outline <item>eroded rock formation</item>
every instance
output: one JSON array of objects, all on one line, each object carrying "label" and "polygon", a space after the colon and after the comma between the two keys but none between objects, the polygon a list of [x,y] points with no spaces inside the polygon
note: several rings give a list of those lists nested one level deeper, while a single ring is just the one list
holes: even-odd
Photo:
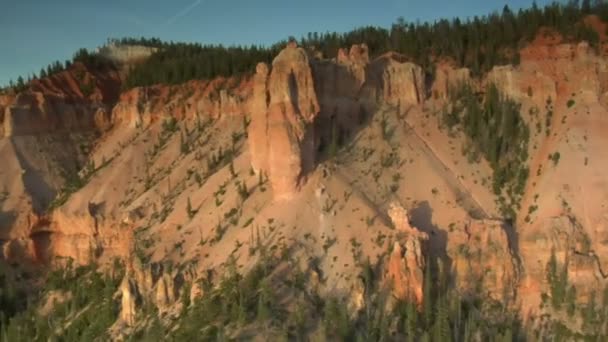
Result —
[{"label": "eroded rock formation", "polygon": [[433,82],[431,92],[434,99],[448,99],[451,90],[463,84],[472,85],[473,81],[470,70],[467,68],[455,68],[448,64],[440,64],[436,66],[435,79]]},{"label": "eroded rock formation", "polygon": [[388,214],[396,230],[397,229],[401,236],[400,240],[394,242],[393,249],[388,261],[387,272],[387,280],[392,281],[393,291],[394,295],[401,299],[414,301],[421,305],[423,298],[423,288],[425,264],[424,247],[427,242],[428,238],[427,234],[418,230],[410,225],[407,212],[404,208],[394,203],[390,206]]},{"label": "eroded rock formation", "polygon": [[421,67],[413,63],[406,61],[405,57],[396,53],[388,53],[373,61],[368,68],[365,95],[370,98],[382,103],[386,103],[397,107],[401,110],[405,110],[409,105],[415,105],[423,103],[426,98],[426,89],[424,73]]},{"label": "eroded rock formation", "polygon": [[297,191],[304,171],[312,168],[315,158],[315,140],[312,124],[319,111],[311,70],[306,52],[291,42],[274,60],[269,76],[265,65],[258,65],[254,83],[254,97],[251,104],[252,111],[249,142],[252,154],[252,164],[258,171],[267,173],[276,199],[288,199]]},{"label": "eroded rock formation", "polygon": [[[512,253],[506,232],[507,224],[501,221],[487,220],[471,220],[460,227],[455,227],[453,231],[448,233],[447,251],[452,263],[450,271],[455,279],[457,286],[463,295],[476,296],[482,295],[505,303],[514,298],[518,280],[518,262]],[[480,287],[485,293],[479,292]]]}]

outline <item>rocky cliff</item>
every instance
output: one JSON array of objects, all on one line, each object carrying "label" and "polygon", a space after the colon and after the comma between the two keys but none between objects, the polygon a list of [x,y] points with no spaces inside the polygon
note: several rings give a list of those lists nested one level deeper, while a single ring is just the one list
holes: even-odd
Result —
[{"label": "rocky cliff", "polygon": [[[359,309],[367,293],[358,276],[363,261],[379,263],[395,297],[421,303],[425,269],[441,270],[464,298],[480,296],[522,307],[524,313],[539,311],[540,293],[547,293],[546,266],[553,252],[561,266],[566,264],[570,283],[576,286],[581,302],[606,285],[608,254],[605,239],[606,149],[608,70],[605,60],[585,44],[537,44],[522,50],[521,65],[496,67],[481,79],[474,78],[468,69],[456,69],[446,64],[438,65],[434,81],[428,82],[422,68],[391,52],[371,61],[365,44],[339,50],[336,59],[323,59],[290,42],[269,65],[260,62],[251,78],[196,81],[170,86],[161,85],[132,89],[118,95],[119,81],[115,73],[98,74],[77,66],[72,70],[35,83],[25,92],[0,98],[3,127],[0,152],[7,165],[0,170],[0,190],[9,194],[0,201],[2,259],[12,262],[26,259],[45,266],[61,258],[73,258],[78,264],[107,263],[117,257],[130,263],[120,289],[122,323],[134,326],[143,301],[151,302],[161,313],[174,313],[189,284],[209,270],[224,270],[229,256],[238,259],[237,267],[246,271],[259,261],[261,252],[290,255],[294,265],[305,264],[321,293],[350,293]],[[469,145],[465,136],[444,131],[436,113],[448,104],[451,88],[470,82],[481,94],[489,84],[496,84],[502,95],[517,101],[531,133],[526,159],[531,171],[515,223],[501,221],[493,209],[492,170],[484,160],[472,165],[461,152]],[[328,157],[326,147],[337,141],[336,156]],[[162,260],[180,266],[159,268]],[[201,295],[198,287],[192,285],[191,296]]]},{"label": "rocky cliff", "polygon": [[253,153],[254,167],[260,172],[268,174],[276,199],[287,199],[297,190],[307,170],[311,169],[315,160],[315,137],[313,122],[319,111],[310,64],[305,50],[291,43],[274,59],[269,74],[267,65],[259,65],[257,69],[254,93],[257,96],[252,99],[251,134],[250,146]]}]

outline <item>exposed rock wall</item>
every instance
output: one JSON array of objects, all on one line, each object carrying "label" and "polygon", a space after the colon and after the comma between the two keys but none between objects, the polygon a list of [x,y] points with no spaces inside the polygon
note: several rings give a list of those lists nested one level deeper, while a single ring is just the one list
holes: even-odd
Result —
[{"label": "exposed rock wall", "polygon": [[448,99],[450,92],[453,88],[463,84],[473,85],[473,81],[470,70],[467,68],[455,68],[450,65],[440,64],[436,66],[435,77],[433,82],[431,91],[433,99]]},{"label": "exposed rock wall", "polygon": [[267,115],[268,109],[268,91],[267,84],[269,69],[265,63],[259,63],[256,68],[256,73],[253,79],[253,95],[250,106],[251,116],[251,121],[248,128],[248,144],[251,156],[251,163],[254,170],[258,173],[268,171],[268,155],[269,143],[267,135],[268,133],[268,119]]},{"label": "exposed rock wall", "polygon": [[409,105],[415,105],[423,103],[426,98],[426,88],[424,72],[420,66],[406,61],[404,56],[394,53],[389,53],[371,62],[368,68],[365,90],[365,96],[380,102],[396,106],[403,110]]},{"label": "exposed rock wall", "polygon": [[351,46],[350,52],[340,48],[336,60],[315,60],[312,65],[315,87],[320,106],[320,119],[316,128],[320,138],[326,142],[331,141],[333,133],[341,136],[340,138],[351,135],[355,130],[366,118],[366,110],[372,110],[365,105],[371,105],[366,100],[361,98],[361,90],[366,80],[366,72],[369,62],[368,49],[365,44]]},{"label": "exposed rock wall", "polygon": [[[271,72],[265,81],[267,66],[258,65],[254,83],[254,97],[251,102],[252,111],[249,143],[252,154],[252,164],[258,171],[267,173],[276,199],[286,199],[291,197],[297,190],[305,170],[312,168],[315,158],[315,138],[312,124],[319,111],[319,107],[314,89],[313,78],[307,55],[304,50],[291,43],[273,60]],[[265,129],[265,134],[259,131]],[[266,112],[262,111],[267,107]]]},{"label": "exposed rock wall", "polygon": [[110,127],[109,116],[110,107],[103,104],[93,104],[81,101],[80,103],[69,103],[58,97],[37,92],[28,92],[17,95],[13,104],[5,109],[3,117],[3,136],[11,136],[30,135],[59,132],[78,131],[104,130]]},{"label": "exposed rock wall", "polygon": [[[182,274],[174,270],[165,268],[160,264],[151,264],[143,267],[139,261],[129,259],[127,266],[127,271],[123,279],[119,289],[121,297],[121,309],[119,315],[120,320],[128,326],[133,326],[135,322],[135,318],[144,303],[155,306],[161,315],[169,314],[170,315],[178,313],[179,307],[174,306],[179,302],[179,298],[186,289],[183,285],[185,281]],[[189,284],[193,279],[188,279]]]},{"label": "exposed rock wall", "polygon": [[121,94],[119,102],[114,106],[111,116],[111,122],[113,126],[146,127],[151,123],[160,119],[171,117],[179,119],[192,118],[196,117],[217,119],[223,116],[243,116],[247,114],[248,101],[253,91],[248,79],[241,81],[220,78],[212,81],[191,81],[182,85],[170,86],[161,85],[135,88]]},{"label": "exposed rock wall", "polygon": [[81,63],[76,63],[68,69],[46,78],[33,80],[25,91],[15,94],[3,95],[0,101],[0,116],[1,121],[0,137],[16,136],[68,132],[79,132],[97,130],[107,130],[110,126],[110,113],[120,90],[120,79],[117,71],[110,69],[98,71],[89,69]]},{"label": "exposed rock wall", "polygon": [[[448,232],[447,253],[451,261],[451,272],[457,286],[463,294],[471,296],[483,295],[505,303],[514,298],[519,277],[518,270],[518,261],[512,253],[506,230],[508,228],[504,222],[492,220],[471,220],[462,227],[456,227],[453,232]],[[485,293],[479,292],[480,287]]]},{"label": "exposed rock wall", "polygon": [[394,246],[389,258],[387,268],[387,279],[392,282],[393,290],[394,295],[398,298],[406,300],[411,300],[422,305],[423,297],[423,292],[424,272],[426,263],[424,255],[426,244],[429,238],[427,234],[418,230],[410,225],[407,211],[399,205],[393,203],[390,207],[388,213],[394,226],[403,236],[400,241],[394,242]]}]

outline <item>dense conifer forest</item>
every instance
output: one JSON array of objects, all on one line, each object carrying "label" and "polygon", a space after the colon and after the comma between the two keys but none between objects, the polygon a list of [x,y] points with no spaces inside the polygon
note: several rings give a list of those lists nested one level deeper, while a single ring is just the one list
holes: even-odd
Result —
[{"label": "dense conifer forest", "polygon": [[[367,43],[372,58],[388,51],[395,51],[403,54],[432,74],[434,59],[447,57],[458,65],[470,68],[475,75],[486,72],[496,65],[519,63],[518,49],[533,39],[541,27],[553,28],[568,41],[587,40],[594,46],[598,43],[598,33],[583,23],[583,17],[592,14],[598,15],[602,20],[608,20],[608,5],[602,1],[572,1],[566,4],[555,3],[543,8],[536,6],[514,12],[507,6],[499,13],[465,19],[440,20],[433,23],[408,23],[401,17],[388,29],[370,26],[355,29],[346,33],[329,32],[323,33],[311,32],[299,40],[300,45],[319,51],[327,58],[335,57],[338,49],[360,43]],[[180,83],[191,79],[252,73],[257,62],[270,62],[285,42],[280,42],[270,47],[229,47],[193,44],[162,44],[156,39],[153,43],[144,39],[141,44],[160,47],[160,51],[145,63],[138,66],[130,74],[126,83],[127,87],[142,86],[157,83]],[[125,43],[135,43],[138,41],[126,39]]]},{"label": "dense conifer forest", "polygon": [[[330,341],[515,341],[547,339],[554,341],[586,340],[603,342],[608,334],[608,288],[582,305],[575,302],[575,288],[568,284],[567,269],[557,262],[554,254],[546,266],[550,293],[544,293],[541,306],[552,312],[536,322],[523,322],[507,300],[501,302],[481,297],[484,289],[479,289],[478,296],[473,294],[463,297],[450,286],[450,274],[444,272],[440,260],[428,260],[424,274],[422,304],[392,299],[388,288],[378,286],[381,275],[375,266],[359,259],[359,277],[365,286],[363,308],[354,312],[348,298],[338,294],[321,297],[310,284],[310,275],[299,269],[295,260],[261,251],[260,263],[243,276],[239,273],[234,259],[226,264],[227,271],[217,281],[217,287],[208,277],[199,284],[205,295],[190,302],[189,288],[181,289],[183,308],[173,319],[161,319],[154,305],[144,301],[138,317],[142,323],[126,341],[207,341],[248,340],[255,334],[282,341],[305,341],[312,336]],[[102,274],[95,270],[95,265],[75,267],[71,264],[51,272],[39,294],[27,300],[6,283],[0,292],[0,341],[88,341],[109,339],[108,330],[119,316],[120,300],[116,294],[125,271],[122,264],[116,260],[112,274]],[[584,332],[572,331],[559,321],[562,314],[583,324]],[[276,278],[277,265],[287,261],[292,267],[281,281]],[[53,294],[58,302],[50,313],[41,309]],[[282,304],[285,291],[293,295],[289,305]],[[0,285],[5,281],[0,267]],[[157,264],[161,268],[172,266]]]},{"label": "dense conifer forest", "polygon": [[[518,49],[534,38],[541,28],[550,28],[561,34],[566,41],[586,40],[594,47],[598,42],[598,34],[591,28],[585,25],[583,20],[585,16],[596,15],[604,21],[608,21],[608,3],[601,0],[584,0],[550,4],[542,8],[535,4],[530,8],[513,11],[507,5],[500,11],[483,17],[444,19],[431,23],[406,22],[401,16],[389,29],[371,26],[358,28],[346,33],[330,32],[321,33],[311,32],[299,39],[300,45],[319,51],[327,58],[335,57],[338,49],[360,43],[367,43],[372,59],[388,51],[395,51],[403,54],[432,74],[434,61],[440,58],[448,58],[458,65],[468,67],[477,75],[486,72],[496,65],[519,63]],[[121,45],[142,45],[160,49],[145,62],[133,68],[126,79],[125,88],[144,86],[161,83],[176,84],[195,79],[208,79],[220,76],[236,76],[253,73],[257,62],[270,62],[287,41],[282,41],[270,46],[241,46],[205,45],[197,43],[184,43],[164,42],[157,38],[124,38],[108,40],[111,43]],[[20,90],[24,89],[30,79],[51,75],[65,69],[74,61],[82,61],[93,67],[103,65],[103,60],[93,53],[81,48],[70,61],[52,63],[38,74],[19,78],[8,86]]]}]

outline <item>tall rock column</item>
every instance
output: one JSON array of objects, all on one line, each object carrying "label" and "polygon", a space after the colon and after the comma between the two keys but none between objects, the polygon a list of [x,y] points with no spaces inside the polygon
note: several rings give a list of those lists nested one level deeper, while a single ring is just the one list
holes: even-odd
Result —
[{"label": "tall rock column", "polygon": [[248,140],[251,157],[251,161],[252,167],[256,173],[262,172],[268,170],[268,141],[267,137],[268,125],[267,115],[268,105],[268,94],[267,85],[269,70],[268,66],[264,63],[259,63],[256,69],[256,73],[253,79],[253,94],[250,106],[251,116],[251,121],[248,128]]},{"label": "tall rock column", "polygon": [[254,95],[250,105],[251,113],[251,123],[249,129],[249,145],[251,153],[252,167],[258,172],[266,173],[272,186],[275,199],[288,199],[297,191],[304,173],[312,167],[314,162],[314,134],[312,124],[319,111],[319,106],[314,89],[312,74],[307,54],[294,43],[289,43],[287,47],[281,51],[272,63],[272,70],[268,76],[268,67],[264,64],[258,65],[254,83]]},{"label": "tall rock column", "polygon": [[423,301],[423,289],[425,262],[423,251],[423,247],[427,242],[429,238],[427,234],[418,230],[410,225],[407,211],[403,207],[396,203],[391,203],[388,214],[396,230],[402,233],[403,237],[400,241],[395,241],[392,252],[389,257],[387,269],[386,279],[392,282],[393,289],[393,293],[397,298],[409,300],[421,305]]}]

